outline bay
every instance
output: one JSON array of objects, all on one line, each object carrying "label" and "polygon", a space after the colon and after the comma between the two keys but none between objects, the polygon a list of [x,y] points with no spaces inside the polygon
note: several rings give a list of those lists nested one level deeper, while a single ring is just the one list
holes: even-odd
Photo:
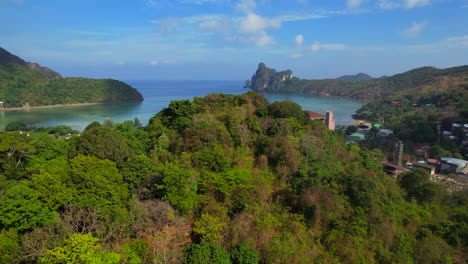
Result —
[{"label": "bay", "polygon": [[[80,131],[93,121],[103,122],[107,118],[117,122],[122,122],[126,120],[133,120],[136,116],[145,126],[151,117],[164,108],[173,100],[193,99],[196,95],[200,97],[213,93],[242,94],[250,90],[243,88],[244,81],[164,81],[160,80],[154,81],[131,80],[126,82],[137,89],[146,99],[142,102],[120,103],[74,106],[11,111],[0,111],[0,130],[7,124],[14,121],[21,121],[37,127],[47,127],[61,125],[66,125]],[[262,93],[270,102],[287,100],[291,100],[301,105],[305,110],[323,113],[328,110],[334,111],[337,125],[348,125],[353,124],[352,114],[362,106],[361,102],[344,98],[328,96],[315,96],[296,94],[272,93]]]}]

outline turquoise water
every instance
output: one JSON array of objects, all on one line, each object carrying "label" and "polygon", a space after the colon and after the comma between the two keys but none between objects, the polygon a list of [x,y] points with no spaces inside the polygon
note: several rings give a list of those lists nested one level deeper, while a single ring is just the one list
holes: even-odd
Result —
[{"label": "turquoise water", "polygon": [[[0,111],[0,128],[13,121],[22,121],[28,124],[40,127],[45,127],[61,125],[66,125],[78,130],[82,130],[93,121],[103,122],[107,117],[116,122],[121,122],[138,117],[143,124],[147,124],[148,120],[173,100],[191,99],[195,96],[204,96],[211,93],[241,94],[247,92],[243,87],[243,81],[125,81],[141,92],[145,99],[143,102],[106,104],[49,108],[12,111]],[[263,95],[271,102],[285,100],[291,100],[298,103],[306,110],[323,113],[327,110],[334,110],[337,125],[348,125],[353,123],[351,116],[355,111],[361,107],[362,103],[349,99],[326,96],[312,96],[292,94],[267,94]]]}]

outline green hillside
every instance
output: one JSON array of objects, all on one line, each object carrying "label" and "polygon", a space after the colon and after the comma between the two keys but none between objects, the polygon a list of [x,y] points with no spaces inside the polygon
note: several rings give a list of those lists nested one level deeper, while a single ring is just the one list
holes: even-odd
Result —
[{"label": "green hillside", "polygon": [[463,66],[445,69],[439,69],[431,67],[423,67],[389,77],[385,78],[362,81],[356,81],[336,79],[308,80],[291,77],[292,78],[284,78],[284,72],[277,72],[273,69],[266,68],[264,64],[261,63],[256,73],[248,83],[249,87],[257,91],[282,92],[289,92],[311,94],[328,94],[338,96],[344,96],[357,99],[370,101],[376,99],[386,96],[393,95],[405,90],[408,94],[412,90],[426,86],[430,86],[439,91],[451,89],[468,83],[468,66]]},{"label": "green hillside", "polygon": [[422,170],[404,173],[400,182],[382,172],[382,152],[345,144],[343,133],[328,130],[323,123],[309,121],[299,105],[290,101],[270,103],[260,95],[252,91],[242,95],[211,94],[205,97],[171,102],[169,106],[154,116],[146,127],[131,121],[113,125],[110,121],[104,126],[96,122],[90,124],[80,136],[66,140],[52,136],[59,129],[50,129],[48,134],[31,131],[31,136],[14,132],[0,132],[0,263],[289,263],[466,263],[468,248],[468,193],[448,193],[440,186],[431,182],[428,173]]},{"label": "green hillside", "polygon": [[20,107],[28,102],[30,106],[35,106],[56,104],[77,103],[109,102],[132,101],[137,101],[144,100],[142,96],[137,90],[122,82],[109,79],[67,78],[61,78],[60,75],[47,68],[35,64],[27,63],[18,57],[13,55],[5,50],[0,48],[0,101],[4,102],[3,107]]}]

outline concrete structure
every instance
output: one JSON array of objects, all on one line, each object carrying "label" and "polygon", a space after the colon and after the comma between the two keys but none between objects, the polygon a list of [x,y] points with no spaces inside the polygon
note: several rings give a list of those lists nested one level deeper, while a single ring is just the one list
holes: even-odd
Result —
[{"label": "concrete structure", "polygon": [[399,175],[407,169],[401,166],[396,165],[389,162],[385,162],[383,163],[382,163],[384,171],[389,174],[393,177],[398,179]]},{"label": "concrete structure", "polygon": [[399,141],[395,143],[395,150],[393,160],[398,166],[402,166],[403,164],[403,154],[404,144],[401,142],[403,141]]},{"label": "concrete structure", "polygon": [[454,173],[458,173],[468,167],[468,161],[466,160],[459,159],[453,158],[441,158],[442,165],[441,166],[441,171],[443,172]]},{"label": "concrete structure", "polygon": [[420,168],[426,170],[430,175],[434,175],[436,170],[436,168],[435,167],[431,165],[418,162],[414,162],[416,163],[413,163],[413,169],[417,169]]},{"label": "concrete structure", "polygon": [[393,134],[393,131],[389,129],[380,129],[377,134],[377,137],[385,137],[390,135]]},{"label": "concrete structure", "polygon": [[335,129],[335,121],[333,117],[333,111],[329,111],[331,110],[327,111],[326,110],[326,115],[325,124],[327,125],[328,129],[334,131]]},{"label": "concrete structure", "polygon": [[314,112],[306,110],[305,111],[308,115],[311,121],[312,120],[320,120],[324,121],[328,128],[328,129],[333,130],[335,130],[335,121],[333,117],[333,111],[326,111],[326,114],[324,115]]}]

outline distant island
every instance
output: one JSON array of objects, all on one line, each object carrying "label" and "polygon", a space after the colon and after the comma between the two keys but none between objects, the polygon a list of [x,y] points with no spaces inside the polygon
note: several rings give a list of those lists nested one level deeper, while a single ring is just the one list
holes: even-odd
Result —
[{"label": "distant island", "polygon": [[351,75],[346,75],[336,78],[339,79],[343,80],[358,81],[365,81],[374,79],[373,77],[367,74],[363,73],[357,73],[359,74]]},{"label": "distant island", "polygon": [[124,102],[129,101],[142,101],[143,97],[136,89],[123,82],[111,79],[69,78],[63,78],[60,74],[49,68],[40,65],[36,63],[27,62],[4,49],[0,47],[0,105],[3,109],[20,108],[27,108],[41,106],[64,105],[70,105],[96,103]]},{"label": "distant island", "polygon": [[344,76],[337,79],[328,79],[312,80],[300,79],[293,76],[293,72],[289,70],[278,72],[276,70],[268,68],[265,64],[260,63],[257,70],[250,80],[246,81],[246,86],[255,91],[305,93],[303,94],[321,95],[330,94],[328,95],[343,96],[361,100],[370,101],[388,96],[411,93],[415,94],[447,91],[467,84],[466,79],[468,75],[468,65],[444,69],[439,69],[432,67],[424,67],[415,69],[388,77],[374,78],[365,74],[360,74],[352,76]]}]

